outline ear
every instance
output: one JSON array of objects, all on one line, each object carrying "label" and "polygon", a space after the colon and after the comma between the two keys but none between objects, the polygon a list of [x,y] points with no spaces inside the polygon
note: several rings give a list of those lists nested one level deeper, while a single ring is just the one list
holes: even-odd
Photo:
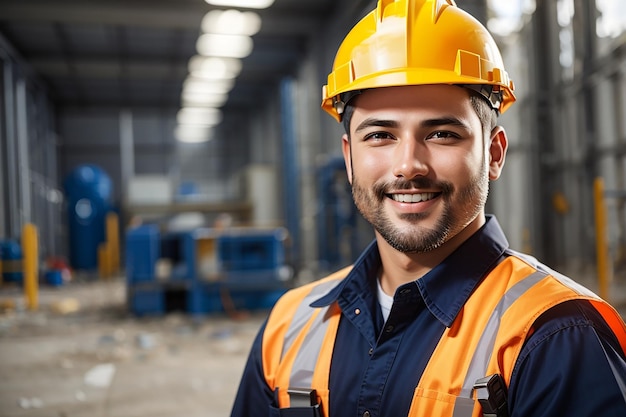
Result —
[{"label": "ear", "polygon": [[347,173],[348,180],[352,185],[352,169],[351,164],[352,162],[350,146],[350,140],[347,134],[342,135],[342,149],[344,160],[345,165]]},{"label": "ear", "polygon": [[497,180],[500,176],[504,165],[506,153],[508,145],[508,140],[504,128],[500,126],[496,126],[491,132],[489,143],[489,180]]}]

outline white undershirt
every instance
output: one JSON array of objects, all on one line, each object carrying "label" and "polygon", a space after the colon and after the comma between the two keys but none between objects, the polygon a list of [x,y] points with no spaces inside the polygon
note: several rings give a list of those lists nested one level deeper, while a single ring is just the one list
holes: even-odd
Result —
[{"label": "white undershirt", "polygon": [[381,287],[380,280],[377,280],[377,287],[378,299],[385,322],[386,322],[393,304],[393,297],[386,294]]}]

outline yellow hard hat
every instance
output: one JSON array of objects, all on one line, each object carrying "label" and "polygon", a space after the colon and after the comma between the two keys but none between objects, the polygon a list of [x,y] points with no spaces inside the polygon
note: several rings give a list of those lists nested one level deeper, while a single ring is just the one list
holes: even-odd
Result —
[{"label": "yellow hard hat", "polygon": [[371,88],[394,86],[434,84],[459,84],[477,91],[491,103],[492,107],[502,113],[515,101],[514,86],[505,70],[498,47],[487,29],[471,15],[457,7],[453,0],[379,0],[377,7],[354,26],[342,43],[336,55],[332,71],[322,92],[323,97],[322,108],[340,122],[347,101],[360,91]]}]

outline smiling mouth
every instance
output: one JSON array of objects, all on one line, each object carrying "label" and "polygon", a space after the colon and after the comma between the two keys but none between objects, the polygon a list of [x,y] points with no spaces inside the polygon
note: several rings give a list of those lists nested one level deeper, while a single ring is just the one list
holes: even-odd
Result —
[{"label": "smiling mouth", "polygon": [[440,193],[427,192],[429,193],[422,193],[400,194],[388,194],[388,197],[398,202],[405,203],[417,203],[427,201],[437,197]]}]

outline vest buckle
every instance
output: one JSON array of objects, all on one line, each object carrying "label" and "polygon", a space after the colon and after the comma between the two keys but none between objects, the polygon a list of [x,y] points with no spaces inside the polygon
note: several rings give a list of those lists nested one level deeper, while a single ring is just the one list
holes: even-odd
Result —
[{"label": "vest buckle", "polygon": [[508,410],[506,386],[502,376],[498,374],[493,374],[477,380],[476,381],[473,387],[477,399],[481,405],[483,413],[483,417],[508,417]]},{"label": "vest buckle", "polygon": [[280,408],[280,417],[322,417],[322,410],[318,401],[317,394],[315,389],[301,388],[288,388],[287,392],[290,399],[290,408]]}]

